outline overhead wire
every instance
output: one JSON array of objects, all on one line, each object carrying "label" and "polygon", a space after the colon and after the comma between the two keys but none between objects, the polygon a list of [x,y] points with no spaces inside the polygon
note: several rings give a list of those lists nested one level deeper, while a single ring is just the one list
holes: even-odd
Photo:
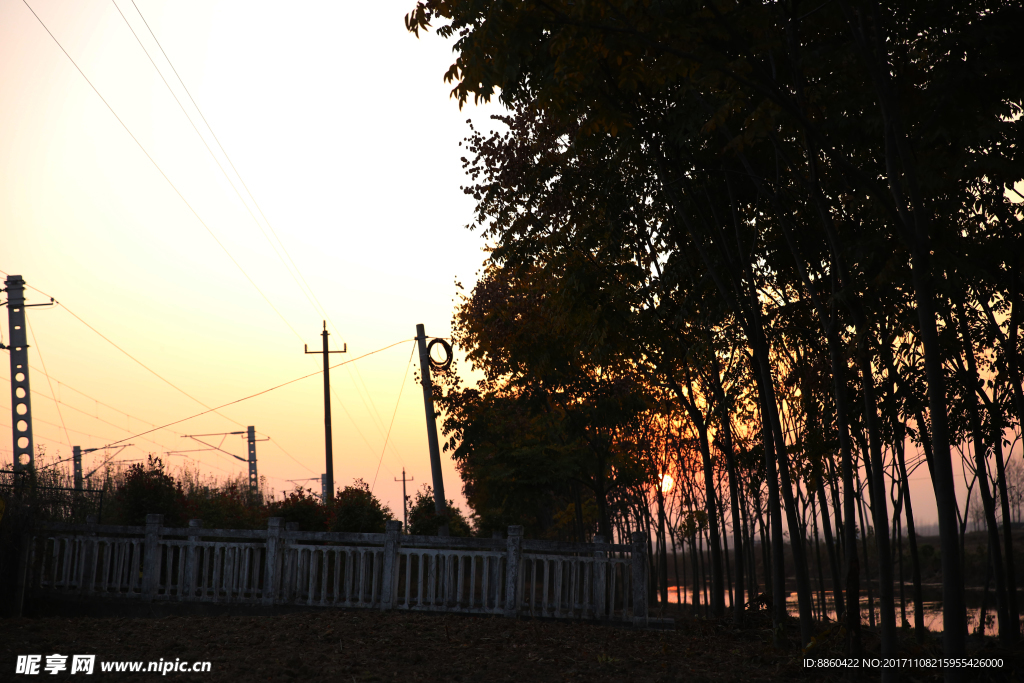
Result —
[{"label": "overhead wire", "polygon": [[268,436],[267,438],[280,450],[288,457],[308,471],[315,473],[313,469],[309,467],[300,461],[283,448],[277,441],[273,439]]},{"label": "overhead wire", "polygon": [[414,341],[405,370],[393,413],[386,437],[384,447],[381,454],[371,487],[371,494],[375,486],[375,484],[384,455],[385,454],[391,431],[404,390],[405,383],[408,376],[412,358],[416,348],[416,344]]},{"label": "overhead wire", "polygon": [[[297,338],[302,339],[301,335],[294,328],[264,293],[230,252],[192,206],[173,182],[156,161],[149,153],[142,144],[103,96],[77,63],[71,56],[37,13],[28,2],[28,0],[22,1],[44,29],[70,61],[86,82],[132,139],[143,153],[149,160],[175,193],[192,213],[196,219],[206,230],[217,244],[254,288],[281,319]],[[300,287],[310,304],[316,309],[324,315],[324,319],[329,321],[337,334],[343,339],[343,336],[334,324],[304,277],[277,233],[249,189],[247,185],[235,166],[207,120],[203,114],[175,68],[145,18],[133,0],[133,4],[146,26],[151,35],[171,67],[179,81],[184,89],[209,130],[211,134],[238,178],[240,182],[261,215],[298,275],[306,288]],[[216,409],[212,409],[204,403],[192,396],[161,376],[157,373],[103,335],[97,330],[78,316],[66,306],[62,305],[71,315],[102,338],[155,376],[207,409],[203,414],[210,412],[215,412],[221,408],[234,403],[225,404]],[[383,421],[363,378],[357,367],[356,374],[362,384],[368,398],[368,401],[364,398],[357,385],[357,394],[364,403],[368,403],[381,427],[383,426]],[[160,73],[158,68],[150,55],[120,8],[114,3],[122,17],[130,29],[149,59],[154,68]],[[229,181],[239,198],[248,210],[248,206],[241,197],[230,178],[206,143],[203,139],[204,145],[217,162],[222,171]],[[191,118],[180,101],[174,93],[166,79],[160,74],[162,79],[191,123]],[[252,217],[274,250],[277,251],[273,244],[253,215]],[[291,275],[291,271],[287,266],[279,252],[278,255],[286,269]],[[241,423],[221,415],[221,416],[237,425],[241,425]],[[193,127],[202,140],[202,136],[193,122]],[[387,446],[388,440],[388,436],[385,434],[385,449]],[[295,458],[282,449],[283,452],[294,460]],[[142,433],[143,434],[149,433],[156,430],[156,428]],[[392,444],[392,450],[399,454]],[[293,281],[296,275],[292,275]],[[340,365],[344,365],[348,363],[341,363]],[[312,300],[309,299],[311,294]],[[299,284],[296,279],[296,284]],[[308,289],[308,296],[306,293]]]},{"label": "overhead wire", "polygon": [[[38,438],[44,440],[49,441],[70,447],[72,447],[71,445],[52,438],[43,436],[37,437]],[[8,428],[13,430],[12,426],[5,423],[0,422],[0,427]]]},{"label": "overhead wire", "polygon": [[[192,103],[203,122],[230,166],[255,207],[256,207],[264,221],[285,254],[300,279],[305,286],[305,291],[301,285],[300,289],[306,296],[308,301],[311,294],[313,299],[317,299],[311,287],[310,287],[282,241],[274,228],[245,182],[243,177],[238,170],[211,125],[208,121],[178,72],[169,56],[164,49],[151,27],[134,0],[132,0],[132,3],[154,41],[160,50],[175,76]],[[280,258],[280,254],[266,235],[258,221],[256,221],[257,225]],[[318,312],[324,315],[325,320],[327,318],[325,310],[321,304]],[[292,270],[288,268],[287,264],[284,264],[290,275]],[[314,306],[315,311],[319,303],[318,299]],[[307,289],[310,294],[305,294]],[[292,275],[293,281],[296,275]],[[295,284],[299,285],[297,279]],[[309,303],[313,304],[312,299]]]},{"label": "overhead wire", "polygon": [[[52,297],[47,293],[37,287],[29,284],[25,285],[46,297],[54,299],[54,302],[59,305],[77,320],[125,355],[155,376],[190,399],[207,409],[210,407],[198,399],[192,396],[163,377],[147,366],[115,343],[77,315],[64,304]],[[176,434],[181,433],[166,427],[158,427],[154,423],[138,418],[110,405],[100,401],[89,395],[51,376],[44,368],[41,373],[49,379],[52,379],[62,385],[101,405],[121,413],[142,423],[147,424],[155,428],[143,434],[162,429],[166,429]],[[52,400],[86,416],[127,432],[131,433],[129,430],[101,418],[97,415],[93,415],[70,404],[61,401],[55,397],[47,396],[32,388],[32,393],[49,400]],[[277,442],[271,439],[277,448],[281,450],[285,455],[307,470],[312,471],[309,467],[303,464],[287,451]],[[155,445],[168,450],[173,450],[166,445],[145,437],[144,435],[136,435],[129,438],[141,438]],[[214,409],[213,412],[219,416],[230,421],[239,426],[246,426],[241,423],[221,413]],[[99,438],[94,435],[76,430],[70,430],[95,438]],[[0,270],[0,274],[9,275],[4,271]],[[264,434],[267,438],[271,438],[270,435]],[[38,367],[35,371],[39,372]],[[70,446],[71,444],[62,444]]]},{"label": "overhead wire", "polygon": [[[99,400],[88,394],[45,372],[45,371],[30,365],[30,369],[51,379],[58,385],[58,388],[63,387],[72,391],[94,402],[99,406],[102,406],[125,416],[130,420],[134,420],[143,424],[155,427],[155,423],[137,417],[111,405]],[[62,401],[58,397],[58,401],[74,409],[74,407]],[[92,417],[103,421],[98,415]],[[175,430],[167,430],[173,433],[178,434]],[[130,428],[124,430],[131,432]],[[116,426],[108,422],[106,423]]]},{"label": "overhead wire", "polygon": [[31,336],[42,365],[43,365],[44,373],[47,377],[47,382],[57,409],[58,416],[65,433],[65,436],[70,443],[71,440],[64,419],[54,392],[52,384],[49,379],[49,375],[46,371],[46,364],[32,326],[28,321],[28,317],[26,315],[26,325]]},{"label": "overhead wire", "polygon": [[[120,425],[115,424],[72,405],[56,399],[57,403],[82,414],[90,418],[98,421],[126,432],[131,433],[131,431]],[[31,392],[43,398],[50,400],[54,399],[32,388]],[[151,439],[144,439],[155,445],[165,448],[167,446]],[[71,429],[70,431],[76,431],[76,433],[83,434],[95,438],[99,438],[94,435],[78,430]],[[33,421],[37,421],[46,422],[46,421],[33,415]],[[53,425],[59,427],[62,425]]]},{"label": "overhead wire", "polygon": [[[36,291],[46,297],[53,299],[55,303],[77,320],[101,338],[134,362],[172,388],[205,408],[210,408],[206,404],[171,382],[121,347],[72,311],[68,306],[37,287],[26,284],[27,287]],[[239,426],[246,426],[228,416],[217,414]],[[0,274],[9,275],[5,271],[0,270]]]},{"label": "overhead wire", "polygon": [[[111,0],[145,54],[194,130],[266,240],[309,303],[329,324],[344,342],[343,336],[312,289],[246,183],[193,96],[151,27],[134,0],[132,3],[155,43],[222,153],[255,207],[281,247],[279,251],[245,201],[232,180],[196,125],[123,12],[115,0]],[[358,397],[370,410],[371,415],[376,418],[378,432],[385,433],[383,420],[357,365],[349,370],[350,376],[354,375],[362,385],[363,391],[359,390],[359,384],[354,383]],[[282,250],[291,264],[290,269],[281,254]],[[392,451],[402,460],[396,448],[392,444]]]},{"label": "overhead wire", "polygon": [[299,334],[258,286],[192,206],[169,177],[145,148],[95,86],[31,6],[27,0],[21,0],[62,51],[115,118],[157,170],[212,238],[254,288],[294,334],[301,339]]},{"label": "overhead wire", "polygon": [[[216,407],[157,427],[106,445],[112,446],[127,440],[148,434],[154,431],[185,422],[192,419],[265,394],[283,387],[323,373],[323,369],[315,372],[290,380],[253,394],[228,402]],[[328,370],[336,368],[354,362],[404,343],[410,340],[402,340],[346,361],[330,366]]]},{"label": "overhead wire", "polygon": [[[32,419],[33,424],[40,423],[60,429],[62,429],[63,425],[51,422],[34,415],[33,414]],[[95,435],[94,434],[71,428],[68,428],[67,431],[73,431],[81,435],[87,436],[98,441],[104,442],[109,438]],[[9,406],[0,405],[0,409],[5,410],[9,410]],[[70,437],[68,437],[70,442]]]},{"label": "overhead wire", "polygon": [[[358,423],[348,410],[334,386],[332,384],[331,391],[353,425],[353,426],[363,439],[367,446],[374,453],[375,449],[360,428]],[[398,458],[404,467],[404,460],[392,443],[392,451]],[[374,423],[380,435],[385,437],[385,430]],[[388,444],[385,438],[385,446]],[[367,404],[364,399],[364,406]]]},{"label": "overhead wire", "polygon": [[[226,159],[251,200],[281,247],[279,251],[247,204],[230,177],[161,71],[127,18],[115,1],[111,0],[146,56],[206,149],[264,237],[298,287],[315,311],[327,321],[342,340],[345,340],[304,277],[277,233],[261,208],[192,95],[139,8],[133,1],[133,5],[156,44]],[[372,416],[376,418],[378,432],[384,435],[383,421],[357,365],[354,373],[363,386],[365,397],[355,382],[356,393],[362,403],[369,408]],[[360,431],[357,424],[334,389],[337,399],[356,429]],[[296,273],[289,267],[280,251],[285,253]],[[392,451],[402,460],[396,448],[392,444]],[[303,281],[301,285],[295,274]],[[360,432],[365,442],[367,438]],[[349,374],[354,375],[350,367]]]},{"label": "overhead wire", "polygon": [[[170,85],[139,36],[115,0],[111,0],[151,64],[199,138],[202,143],[241,202],[289,274],[312,305],[312,301],[301,286],[275,245],[247,204],[232,179],[211,148],[181,101]],[[163,54],[165,58],[194,105],[233,169],[244,187],[244,182],[227,155],[212,129],[193,98],[165,52],[156,37],[145,18],[134,3],[136,10]],[[318,314],[322,312],[317,310]]]}]

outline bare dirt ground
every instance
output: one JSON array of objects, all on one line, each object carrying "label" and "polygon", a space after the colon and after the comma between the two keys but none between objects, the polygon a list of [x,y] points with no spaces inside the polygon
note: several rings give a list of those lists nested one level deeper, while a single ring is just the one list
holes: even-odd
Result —
[{"label": "bare dirt ground", "polygon": [[[81,674],[14,675],[18,654],[71,654],[97,654],[96,674],[83,680],[185,680],[207,683],[234,681],[410,681],[467,683],[481,681],[552,682],[556,681],[619,682],[667,682],[841,680],[843,671],[805,668],[799,650],[780,651],[771,646],[771,631],[761,623],[737,631],[728,624],[678,617],[674,630],[637,630],[585,623],[350,610],[324,610],[269,616],[174,616],[158,618],[108,618],[64,617],[23,618],[0,621],[0,681],[82,680]],[[210,660],[210,673],[100,673],[99,662],[116,660],[155,661],[161,659]],[[1002,670],[988,670],[973,680],[1022,680],[1024,665],[1020,651],[998,651],[1009,658]],[[909,670],[904,680],[940,680],[939,671]],[[879,680],[878,670],[860,677],[866,680]],[[816,656],[836,656],[827,645]]]}]

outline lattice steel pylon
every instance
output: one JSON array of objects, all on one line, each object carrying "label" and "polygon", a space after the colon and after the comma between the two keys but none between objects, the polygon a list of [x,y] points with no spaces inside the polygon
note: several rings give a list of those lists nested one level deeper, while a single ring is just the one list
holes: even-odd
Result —
[{"label": "lattice steel pylon", "polygon": [[13,445],[13,471],[30,471],[34,466],[34,444],[32,430],[32,418],[30,396],[27,336],[24,291],[25,283],[21,275],[9,275],[6,280],[6,286],[10,339],[10,365]]}]

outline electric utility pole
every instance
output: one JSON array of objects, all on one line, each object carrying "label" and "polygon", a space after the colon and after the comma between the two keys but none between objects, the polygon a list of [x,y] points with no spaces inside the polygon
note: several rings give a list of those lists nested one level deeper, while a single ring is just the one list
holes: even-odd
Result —
[{"label": "electric utility pole", "polygon": [[25,304],[24,290],[25,282],[20,275],[8,275],[5,282],[6,286],[8,314],[9,318],[10,346],[6,347],[0,344],[0,348],[7,348],[10,353],[10,366],[13,448],[13,470],[17,472],[30,471],[34,465],[34,448],[30,394],[27,334],[26,307],[53,305],[53,301],[43,304]]},{"label": "electric utility pole", "polygon": [[[245,432],[239,431],[227,433],[216,433],[192,435],[183,435],[182,438],[189,438],[207,447],[203,449],[199,449],[169,452],[174,454],[202,451],[216,450],[237,460],[248,464],[248,478],[250,495],[254,496],[258,494],[258,479],[256,455],[256,441],[270,441],[269,437],[257,440],[254,426],[248,426]],[[239,435],[248,440],[248,458],[242,458],[221,448],[227,436]],[[222,438],[219,444],[215,446],[196,437],[207,437],[209,436],[221,436]]]},{"label": "electric utility pole", "polygon": [[254,497],[258,492],[259,486],[257,470],[256,451],[256,439],[254,426],[248,426],[246,435],[248,443],[248,475],[250,495]]},{"label": "electric utility pole", "polygon": [[111,455],[105,458],[104,462],[83,476],[83,472],[82,455],[102,450],[107,450],[109,447],[103,447],[87,449],[83,449],[79,446],[73,446],[73,463],[74,485],[75,490],[83,490],[84,486],[84,480],[90,478],[93,474],[119,454],[122,450],[134,444],[123,444]]},{"label": "electric utility pole", "polygon": [[326,455],[326,481],[327,485],[323,502],[327,505],[331,505],[333,501],[334,475],[333,468],[333,451],[331,421],[330,400],[329,363],[328,357],[330,353],[347,353],[347,344],[344,343],[342,351],[328,351],[328,339],[329,333],[326,328],[326,321],[324,321],[322,335],[322,351],[308,351],[308,345],[304,345],[305,354],[323,353],[324,399],[324,412]]},{"label": "electric utility pole", "polygon": [[83,490],[82,459],[83,452],[80,446],[73,446],[73,466],[74,486],[75,490]]},{"label": "electric utility pole", "polygon": [[[415,479],[412,477],[406,478],[404,466],[403,468],[401,480],[403,484],[403,529],[406,534],[409,534],[408,525],[408,515],[407,506],[406,483],[407,481],[411,482]],[[399,481],[399,479],[395,477],[394,481]]]},{"label": "electric utility pole", "polygon": [[[436,415],[433,404],[430,368],[431,362],[423,324],[418,324],[416,328],[421,370],[421,382],[423,389],[433,486],[436,514],[443,520],[437,535],[446,536],[450,533],[447,522],[447,512],[440,458],[439,446],[436,425]],[[431,340],[431,346],[437,340]],[[449,353],[448,363],[451,357]]]}]

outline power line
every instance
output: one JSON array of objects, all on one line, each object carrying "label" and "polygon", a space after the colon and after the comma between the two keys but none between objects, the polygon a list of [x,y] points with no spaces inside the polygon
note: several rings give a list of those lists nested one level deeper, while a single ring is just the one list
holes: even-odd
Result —
[{"label": "power line", "polygon": [[188,201],[128,127],[89,79],[75,61],[61,44],[35,11],[29,4],[27,0],[22,0],[26,7],[30,10],[37,20],[72,63],[88,84],[137,145],[144,154],[209,234],[217,244],[267,303],[295,335],[301,339],[301,335],[294,329],[233,256]]},{"label": "power line", "polygon": [[386,449],[390,435],[404,389],[404,386],[409,373],[409,369],[414,352],[417,347],[413,344],[404,374],[402,382],[388,430],[385,441],[375,474],[373,482],[371,485],[371,493],[375,487],[375,483]]},{"label": "power line", "polygon": [[[294,273],[247,204],[239,192],[234,182],[222,165],[179,98],[172,88],[127,18],[120,9],[115,0],[111,0],[156,72],[209,153],[258,228],[300,290],[317,313],[330,323],[340,338],[344,339],[304,277],[264,213],[203,113],[139,8],[132,0],[134,7],[184,90],[254,205],[258,210],[291,263]],[[382,418],[357,365],[355,373],[363,387],[366,397],[355,383],[356,392],[362,403],[369,408],[372,416],[376,417],[378,432],[384,433]],[[296,272],[302,280],[302,285],[296,277]],[[397,449],[391,448],[397,455]],[[348,374],[352,375],[351,367]]]},{"label": "power line", "polygon": [[268,436],[267,438],[280,450],[287,456],[302,467],[308,471],[315,474],[314,470],[301,462],[293,456],[280,445],[276,440],[272,439]]},{"label": "power line", "polygon": [[[26,286],[53,300],[73,317],[101,338],[141,367],[180,393],[205,408],[210,407],[158,373],[121,347],[107,337],[72,311],[69,307],[35,286],[27,285]],[[222,417],[239,426],[245,426],[239,422],[228,417],[217,413]],[[0,274],[9,275],[5,272],[0,270]]]},{"label": "power line", "polygon": [[34,331],[26,316],[26,325],[32,337],[37,353],[39,356],[44,369],[44,374],[47,378],[50,391],[57,408],[57,412],[62,426],[64,428],[65,436],[70,443],[71,440],[64,419],[54,392],[52,384],[49,379],[49,375],[46,371],[45,361],[41,352],[41,348],[38,343],[37,339],[34,334]]},{"label": "power line", "polygon": [[[326,314],[326,311],[307,282],[302,273],[275,230],[249,188],[213,129],[181,77],[174,66],[172,61],[166,52],[134,0],[132,0],[133,5],[146,27],[154,41],[157,45],[187,95],[199,114],[206,127],[210,132],[217,145],[242,185],[253,204],[257,209],[287,258],[305,287],[300,286],[300,290],[305,294],[308,289],[307,301],[311,297],[317,302],[313,307],[319,313],[335,328],[335,332],[344,340],[333,323]],[[273,244],[264,231],[264,235],[273,248]],[[286,269],[291,275],[291,271],[285,263]],[[257,220],[257,224],[262,232],[262,227]],[[313,305],[313,300],[309,302]],[[278,249],[274,248],[276,253]],[[295,279],[295,275],[291,276]]]},{"label": "power line", "polygon": [[[98,441],[105,441],[108,437],[103,437],[79,430],[69,428],[65,428],[65,431],[74,431],[81,435],[87,436]],[[38,422],[61,429],[63,428],[63,425],[50,422],[37,416],[33,415],[32,419],[34,423]],[[0,405],[0,409],[9,410],[9,406]],[[31,390],[36,394],[35,390]],[[68,436],[69,441],[72,440]],[[45,395],[40,394],[40,395],[45,397]]]},{"label": "power line", "polygon": [[[36,395],[64,406],[82,414],[91,419],[93,419],[118,429],[125,432],[131,433],[131,430],[121,425],[116,424],[92,414],[73,405],[62,401],[58,398],[51,397],[44,394],[35,389],[31,389],[31,392]],[[167,446],[151,439],[144,439],[162,448],[167,448]],[[94,435],[78,430],[71,429],[70,431],[76,431],[76,433],[83,434],[95,438],[99,438]],[[152,427],[152,423],[147,423],[146,421],[138,420],[136,417],[136,420],[145,424],[150,424]],[[45,421],[39,418],[33,417],[34,420]],[[59,380],[53,379],[59,383]],[[53,425],[58,427],[61,425]],[[5,378],[9,380],[9,378]],[[167,430],[170,431],[174,430]]]},{"label": "power line", "polygon": [[[111,0],[153,67],[171,95],[174,99],[204,146],[224,176],[258,228],[289,274],[299,287],[317,313],[321,313],[313,303],[308,294],[301,287],[277,248],[270,239],[257,218],[253,213],[237,188],[234,181],[225,169],[194,122],[191,116],[166,79],[133,27],[118,5],[115,0]],[[134,5],[141,18],[183,87],[230,164],[230,159],[190,93],[138,7]],[[245,186],[244,182],[232,163],[231,165],[240,182]]]},{"label": "power line", "polygon": [[[60,441],[58,439],[54,439],[47,437],[43,437],[41,436],[37,438],[56,443],[70,447],[72,447],[71,445]],[[0,427],[8,428],[13,430],[12,426],[5,423],[0,422]]]},{"label": "power line", "polygon": [[371,453],[375,452],[375,448],[369,441],[359,426],[358,422],[354,418],[348,410],[344,402],[340,398],[334,388],[333,386],[331,390],[335,395],[338,400],[338,403],[341,407],[357,432],[364,442]]},{"label": "power line", "polygon": [[[246,426],[216,411],[219,409],[210,409],[206,404],[192,396],[169,381],[144,364],[97,330],[88,323],[78,316],[65,305],[54,299],[55,303],[59,305],[77,320],[149,372],[163,381],[176,390],[205,408],[209,408],[208,412],[212,412],[230,421],[239,426]],[[62,382],[56,378],[51,379],[94,401],[99,404],[121,413],[144,424],[148,424],[155,428],[141,434],[135,435],[128,438],[143,438],[153,444],[163,449],[172,450],[167,446],[151,439],[145,438],[144,434],[163,429],[167,427],[158,427],[153,423],[140,419],[100,401],[89,395]],[[61,404],[86,416],[130,433],[130,430],[105,420],[97,415],[93,415],[70,404],[61,401],[55,397],[47,396],[32,388],[32,393],[47,399],[52,400],[56,403]],[[312,472],[308,467],[300,462],[275,441],[275,444],[283,453],[303,467]],[[30,288],[49,298],[53,299],[50,295],[38,288],[31,285],[26,285]],[[76,430],[70,430],[77,433],[84,434],[93,438],[99,438],[94,435]],[[41,373],[49,379],[52,377],[45,369]],[[166,429],[174,434],[180,434],[174,430]],[[9,275],[0,269],[0,274]],[[47,440],[55,441],[52,438]],[[122,439],[119,443],[127,439]],[[62,444],[70,446],[71,444]],[[201,463],[205,465],[209,463]]]},{"label": "power line", "polygon": [[[204,411],[140,433],[136,435],[107,444],[108,447],[152,432],[172,426],[244,401],[251,399],[305,379],[321,374],[323,370],[315,372],[296,378],[267,389]],[[329,367],[328,370],[333,369],[389,349],[410,340],[403,340]]]},{"label": "power line", "polygon": [[[124,411],[99,400],[92,396],[68,384],[38,368],[30,366],[31,369],[43,375],[57,383],[58,388],[62,386],[104,407],[119,413],[126,417],[150,426],[156,426],[153,422],[139,418]],[[100,419],[97,415],[94,419]],[[124,431],[131,431],[129,428]],[[58,399],[58,402],[63,402]],[[173,432],[175,430],[168,430]]]},{"label": "power line", "polygon": [[[172,61],[134,0],[132,2],[139,16],[207,128],[247,194],[280,246],[279,251],[245,201],[232,180],[168,82],[115,0],[111,0],[136,40],[194,130],[262,234],[300,290],[317,313],[329,322],[335,333],[344,341],[343,336],[310,286],[279,236],[260,206],[199,106],[174,66]],[[357,365],[355,375],[362,385],[365,397],[356,383],[356,392],[360,399],[369,409],[379,424],[378,429],[383,435],[383,420]],[[291,269],[280,254],[282,250],[291,264]]]}]

